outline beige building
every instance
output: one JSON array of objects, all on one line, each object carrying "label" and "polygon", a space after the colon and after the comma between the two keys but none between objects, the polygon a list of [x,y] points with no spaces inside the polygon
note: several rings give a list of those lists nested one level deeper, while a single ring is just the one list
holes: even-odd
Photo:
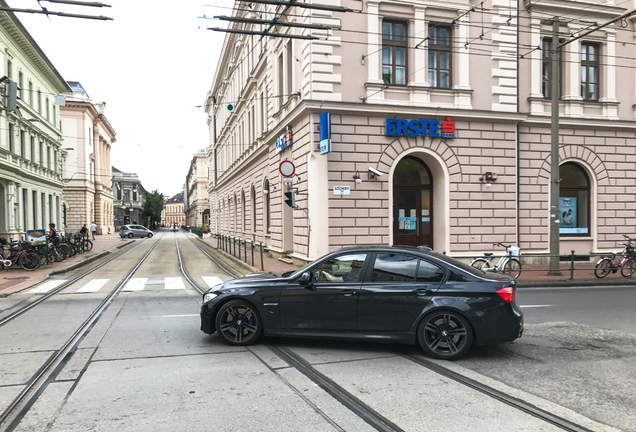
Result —
[{"label": "beige building", "polygon": [[143,215],[143,210],[145,203],[147,193],[136,173],[131,173],[123,172],[114,167],[111,167],[112,171],[113,186],[115,195],[114,198],[114,217],[115,229],[118,230],[122,225],[129,224],[140,224],[148,227],[148,220]]},{"label": "beige building", "polygon": [[62,158],[64,185],[64,227],[70,231],[77,231],[85,224],[90,227],[91,223],[96,222],[98,234],[108,234],[114,232],[114,218],[111,164],[110,157],[112,144],[116,141],[114,131],[104,114],[106,104],[93,102],[79,82],[69,82],[72,92],[65,95],[65,104],[60,110],[61,122],[64,138]]},{"label": "beige building", "polygon": [[[59,228],[63,219],[62,198],[61,137],[59,108],[55,103],[56,95],[70,91],[66,82],[12,12],[0,10],[0,92],[4,96],[10,81],[18,86],[20,90],[16,89],[17,109],[11,110],[5,97],[0,97],[0,174],[0,237],[11,239],[25,238],[27,230],[46,229],[51,221]],[[5,0],[0,0],[0,7],[7,7]]]},{"label": "beige building", "polygon": [[185,223],[184,202],[182,193],[178,193],[172,197],[164,199],[164,207],[163,207],[161,219],[164,226],[170,226],[175,223],[179,226],[184,225]]},{"label": "beige building", "polygon": [[[319,39],[266,38],[228,32],[206,104],[211,134],[209,199],[211,204],[213,232],[265,241],[274,255],[286,255],[300,263],[346,245],[383,244],[428,245],[453,256],[468,257],[493,251],[493,243],[517,244],[524,253],[548,254],[549,246],[550,200],[550,51],[553,27],[544,18],[560,15],[564,37],[621,15],[629,6],[590,1],[583,21],[578,3],[562,0],[529,3],[518,0],[401,2],[337,0],[328,4],[365,10],[365,14],[290,8],[287,19],[302,24],[327,24],[344,31],[277,27],[275,31]],[[561,252],[594,253],[614,249],[624,234],[633,235],[636,212],[636,68],[633,45],[634,21],[623,20],[620,26],[612,25],[571,43],[563,52],[561,81],[559,222]],[[275,13],[275,6],[256,4],[253,9],[235,8],[235,17],[256,19],[262,12]],[[296,165],[291,187],[285,185],[278,167],[285,160]],[[284,204],[288,190],[295,191],[296,209]],[[259,30],[248,23],[232,23],[233,30]],[[321,139],[330,131],[331,144],[321,152]]]},{"label": "beige building", "polygon": [[209,226],[210,212],[208,201],[208,162],[206,150],[200,150],[192,157],[190,168],[186,179],[184,195],[184,211],[187,225],[191,227]]}]

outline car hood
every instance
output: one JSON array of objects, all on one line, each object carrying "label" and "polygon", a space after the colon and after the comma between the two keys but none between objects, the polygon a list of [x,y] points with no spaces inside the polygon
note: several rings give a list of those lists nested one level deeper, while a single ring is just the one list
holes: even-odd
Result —
[{"label": "car hood", "polygon": [[240,278],[227,281],[223,283],[223,289],[245,287],[243,286],[266,287],[271,285],[275,285],[288,282],[288,279],[282,277],[282,273],[274,272],[266,272],[260,273],[248,274]]}]

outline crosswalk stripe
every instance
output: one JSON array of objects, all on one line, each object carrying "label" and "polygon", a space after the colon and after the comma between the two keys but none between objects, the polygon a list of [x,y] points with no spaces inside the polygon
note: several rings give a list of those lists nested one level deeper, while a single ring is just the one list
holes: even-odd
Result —
[{"label": "crosswalk stripe", "polygon": [[183,281],[181,277],[165,277],[165,289],[185,289],[185,286]]},{"label": "crosswalk stripe", "polygon": [[42,284],[37,287],[26,292],[31,293],[46,293],[61,285],[66,282],[68,281],[66,280],[51,280]]},{"label": "crosswalk stripe", "polygon": [[143,290],[144,287],[148,279],[149,278],[133,278],[129,280],[129,281],[124,287],[121,291],[138,291]]},{"label": "crosswalk stripe", "polygon": [[77,291],[78,293],[85,292],[96,292],[100,290],[110,279],[96,279],[92,280]]},{"label": "crosswalk stripe", "polygon": [[204,276],[201,278],[205,281],[209,288],[211,288],[223,282],[219,277],[215,276]]}]

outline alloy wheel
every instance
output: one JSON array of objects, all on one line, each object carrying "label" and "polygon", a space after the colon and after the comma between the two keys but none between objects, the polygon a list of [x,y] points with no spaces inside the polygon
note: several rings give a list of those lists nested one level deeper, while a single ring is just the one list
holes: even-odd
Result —
[{"label": "alloy wheel", "polygon": [[421,347],[432,357],[449,360],[458,358],[465,354],[473,343],[473,335],[472,328],[464,318],[458,314],[448,311],[442,311],[431,314],[424,318],[418,331],[418,337]]},{"label": "alloy wheel", "polygon": [[222,306],[217,315],[216,324],[216,328],[219,335],[228,343],[232,345],[248,345],[257,339],[261,332],[261,327],[260,320],[256,311],[252,306],[245,302],[241,301],[232,301]]}]

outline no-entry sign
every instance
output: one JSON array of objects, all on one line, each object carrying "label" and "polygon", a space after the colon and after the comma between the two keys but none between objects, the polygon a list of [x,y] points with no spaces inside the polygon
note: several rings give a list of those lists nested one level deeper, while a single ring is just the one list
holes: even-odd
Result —
[{"label": "no-entry sign", "polygon": [[292,177],[295,173],[295,167],[294,165],[291,161],[285,160],[280,163],[279,167],[279,171],[283,177]]}]

